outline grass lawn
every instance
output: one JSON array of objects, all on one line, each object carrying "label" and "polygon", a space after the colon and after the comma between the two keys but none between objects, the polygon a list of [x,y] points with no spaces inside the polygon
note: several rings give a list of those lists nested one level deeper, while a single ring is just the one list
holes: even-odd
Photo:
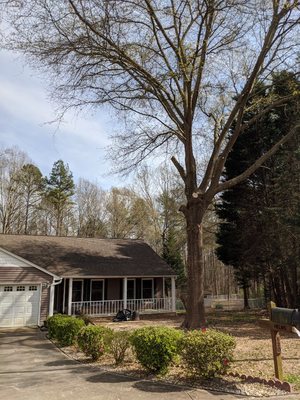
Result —
[{"label": "grass lawn", "polygon": [[[207,326],[229,333],[235,337],[237,343],[234,356],[235,359],[230,370],[241,374],[257,376],[270,379],[274,376],[274,372],[270,332],[261,328],[257,325],[257,321],[261,318],[265,317],[261,311],[230,311],[216,310],[207,313]],[[295,390],[300,391],[300,338],[293,334],[281,334],[281,343],[283,362],[283,369],[285,378],[288,382],[292,383]],[[135,329],[139,327],[152,325],[158,325],[180,327],[183,318],[182,314],[175,317],[165,319],[161,316],[156,319],[152,318],[148,320],[122,322],[120,323],[106,322],[102,321],[101,323],[114,329],[120,330]]]}]

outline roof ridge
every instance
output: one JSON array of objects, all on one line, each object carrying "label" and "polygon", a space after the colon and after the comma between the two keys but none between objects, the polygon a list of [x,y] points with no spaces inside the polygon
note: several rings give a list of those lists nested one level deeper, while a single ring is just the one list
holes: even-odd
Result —
[{"label": "roof ridge", "polygon": [[71,239],[92,240],[97,240],[118,241],[139,241],[145,243],[146,243],[143,239],[129,238],[104,238],[90,237],[70,236],[66,236],[58,235],[60,236],[54,235],[40,235],[22,234],[4,233],[0,233],[0,237],[3,236],[14,236],[18,237],[39,238],[60,238]]}]

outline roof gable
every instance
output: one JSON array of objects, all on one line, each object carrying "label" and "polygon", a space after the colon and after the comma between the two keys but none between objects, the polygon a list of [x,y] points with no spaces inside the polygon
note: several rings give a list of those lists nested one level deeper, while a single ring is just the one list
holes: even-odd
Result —
[{"label": "roof gable", "polygon": [[55,279],[59,279],[59,277],[47,270],[39,266],[34,264],[27,260],[0,247],[0,268],[3,267],[33,267],[51,276]]}]

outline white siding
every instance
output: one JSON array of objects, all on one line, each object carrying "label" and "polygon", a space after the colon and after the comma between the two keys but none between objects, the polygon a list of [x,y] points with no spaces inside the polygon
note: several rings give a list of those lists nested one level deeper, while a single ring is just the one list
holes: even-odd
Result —
[{"label": "white siding", "polygon": [[27,267],[28,265],[23,261],[8,254],[4,252],[0,249],[0,268],[3,267],[11,266],[20,267]]}]

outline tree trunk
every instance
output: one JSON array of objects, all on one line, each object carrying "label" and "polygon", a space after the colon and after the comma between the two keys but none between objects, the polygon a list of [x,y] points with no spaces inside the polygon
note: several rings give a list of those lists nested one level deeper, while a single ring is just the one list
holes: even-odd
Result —
[{"label": "tree trunk", "polygon": [[194,329],[204,327],[206,322],[205,320],[204,297],[204,273],[203,250],[203,238],[202,223],[205,210],[196,202],[188,206],[185,213],[187,225],[187,266],[188,284],[187,307],[185,319],[182,326],[187,329]]},{"label": "tree trunk", "polygon": [[264,294],[264,295],[265,304],[269,304],[267,303],[272,300],[272,291],[271,276],[269,271],[265,265],[265,272],[263,276]]},{"label": "tree trunk", "polygon": [[61,210],[59,209],[57,209],[57,214],[56,229],[56,236],[61,236]]},{"label": "tree trunk", "polygon": [[248,285],[246,284],[244,284],[242,288],[243,290],[244,306],[245,311],[246,309],[250,309],[249,302],[248,289]]},{"label": "tree trunk", "polygon": [[292,274],[291,272],[291,268],[287,268],[286,272],[285,270],[284,272],[283,267],[281,267],[281,274],[282,284],[284,289],[284,293],[286,305],[289,308],[294,308],[295,306],[295,302],[294,293],[290,282],[290,278]]},{"label": "tree trunk", "polygon": [[27,235],[28,231],[28,227],[29,211],[29,195],[27,195],[26,202],[25,215],[24,230],[24,234]]}]

